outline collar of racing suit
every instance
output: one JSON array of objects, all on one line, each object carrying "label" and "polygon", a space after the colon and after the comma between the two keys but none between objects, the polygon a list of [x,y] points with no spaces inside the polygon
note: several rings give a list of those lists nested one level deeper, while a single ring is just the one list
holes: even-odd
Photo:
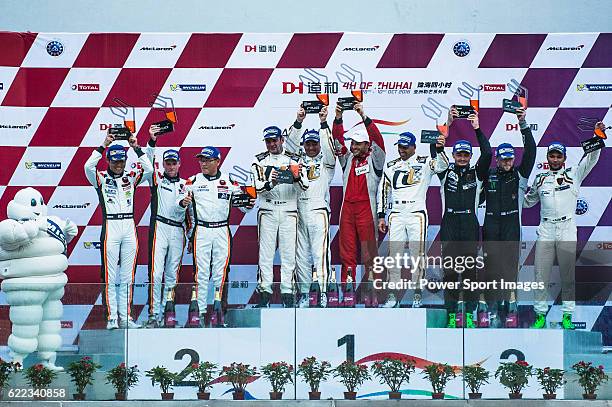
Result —
[{"label": "collar of racing suit", "polygon": [[219,179],[221,175],[221,171],[218,170],[216,174],[217,175],[211,176],[205,174],[201,174],[208,180],[211,181]]},{"label": "collar of racing suit", "polygon": [[178,175],[176,177],[172,177],[168,176],[166,172],[164,172],[163,177],[169,181],[172,182],[178,182],[180,179],[180,175],[176,174]]}]

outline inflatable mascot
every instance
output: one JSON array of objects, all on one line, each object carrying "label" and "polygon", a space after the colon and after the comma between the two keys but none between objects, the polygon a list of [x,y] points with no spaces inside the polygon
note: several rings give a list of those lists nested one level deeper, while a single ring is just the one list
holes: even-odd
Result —
[{"label": "inflatable mascot", "polygon": [[64,221],[54,216],[47,216],[47,208],[40,193],[35,189],[28,187],[17,192],[14,198],[7,206],[8,219],[0,222],[0,268],[1,290],[5,293],[10,309],[9,313],[12,324],[12,332],[7,342],[14,361],[23,365],[23,359],[29,354],[37,350],[43,365],[56,371],[60,371],[64,369],[55,365],[56,351],[60,348],[62,341],[60,334],[61,326],[60,320],[63,310],[61,300],[64,294],[64,287],[67,282],[65,271],[68,265],[66,254],[66,245],[78,232],[77,225],[68,220]]}]

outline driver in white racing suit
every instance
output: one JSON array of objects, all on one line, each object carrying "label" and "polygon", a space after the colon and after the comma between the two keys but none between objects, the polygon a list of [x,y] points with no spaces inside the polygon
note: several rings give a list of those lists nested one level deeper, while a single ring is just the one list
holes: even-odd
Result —
[{"label": "driver in white racing suit", "polygon": [[[531,207],[540,202],[540,224],[538,228],[535,257],[535,281],[542,282],[546,286],[550,280],[551,271],[556,255],[559,266],[562,285],[562,310],[563,314],[562,325],[563,329],[573,329],[572,316],[575,306],[575,272],[577,232],[575,218],[575,214],[579,189],[583,181],[596,164],[602,150],[598,150],[584,155],[576,167],[563,168],[566,158],[566,147],[557,141],[548,146],[547,159],[550,169],[537,175],[523,202],[523,207]],[[546,315],[548,311],[547,289],[535,291],[534,307],[536,314],[536,318],[533,328],[544,328],[546,324]],[[596,126],[606,128],[601,122]]]}]

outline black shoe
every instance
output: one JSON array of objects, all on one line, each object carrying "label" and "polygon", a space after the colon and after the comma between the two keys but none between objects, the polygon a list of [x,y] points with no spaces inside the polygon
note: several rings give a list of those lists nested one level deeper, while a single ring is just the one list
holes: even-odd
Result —
[{"label": "black shoe", "polygon": [[264,291],[259,293],[259,303],[254,307],[259,308],[267,308],[269,305],[271,294],[267,292]]},{"label": "black shoe", "polygon": [[283,305],[286,308],[294,308],[295,299],[293,294],[281,294],[281,297]]}]

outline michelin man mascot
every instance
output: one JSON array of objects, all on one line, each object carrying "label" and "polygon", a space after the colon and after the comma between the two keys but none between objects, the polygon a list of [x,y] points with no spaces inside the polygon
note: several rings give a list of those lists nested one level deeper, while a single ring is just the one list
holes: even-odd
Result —
[{"label": "michelin man mascot", "polygon": [[77,225],[68,220],[64,221],[54,216],[47,216],[47,208],[40,193],[35,189],[28,187],[17,192],[14,198],[7,206],[8,219],[0,222],[0,268],[1,290],[5,293],[10,309],[9,313],[13,331],[7,341],[14,361],[23,365],[23,359],[29,354],[37,350],[44,366],[59,372],[64,368],[55,365],[56,351],[60,348],[62,341],[60,334],[61,327],[60,320],[63,311],[62,300],[67,277],[64,272],[69,264],[66,255],[66,245],[78,232]]}]

